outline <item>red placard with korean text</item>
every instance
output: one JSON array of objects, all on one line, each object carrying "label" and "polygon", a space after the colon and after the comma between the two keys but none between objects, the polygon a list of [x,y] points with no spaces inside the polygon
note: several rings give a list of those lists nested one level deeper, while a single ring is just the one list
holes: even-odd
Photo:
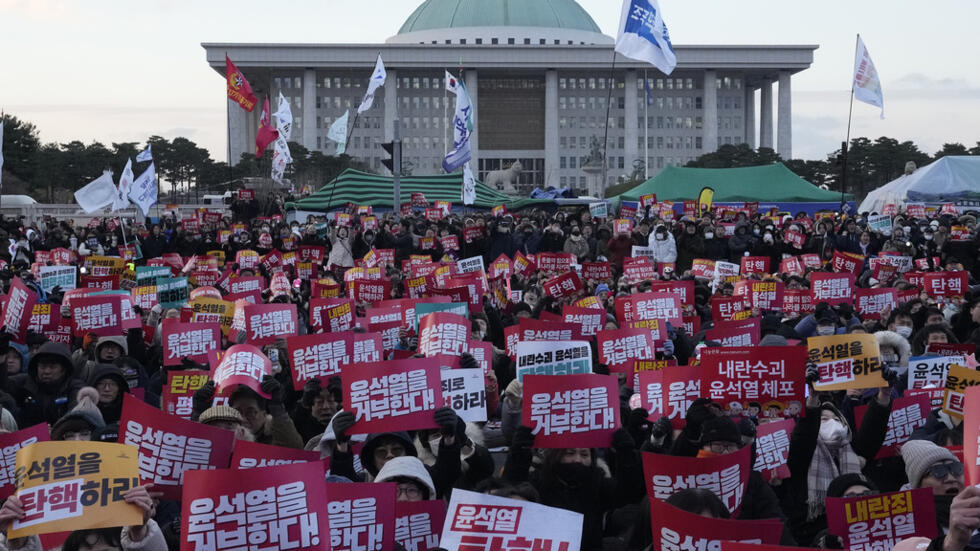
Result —
[{"label": "red placard with korean text", "polygon": [[613,433],[619,425],[619,405],[618,382],[615,376],[590,374],[568,375],[526,375],[523,379],[523,415],[524,423],[531,427],[535,436],[534,447],[539,448],[603,448],[611,446]]},{"label": "red placard with korean text", "polygon": [[225,469],[229,466],[234,440],[234,432],[182,419],[165,413],[127,394],[124,398],[118,438],[118,442],[136,447],[139,451],[139,467],[141,480],[155,483],[154,491],[162,492],[164,499],[179,500],[186,473],[199,469]]},{"label": "red placard with korean text", "polygon": [[843,541],[843,547],[848,550],[873,549],[889,550],[901,540],[915,536],[933,539],[938,531],[932,488],[918,488],[911,490],[853,498],[826,498],[828,533],[839,536]]},{"label": "red placard with korean text", "polygon": [[650,419],[656,420],[663,416],[671,420],[672,426],[676,429],[683,428],[687,411],[693,402],[701,396],[701,372],[699,367],[680,366],[665,370],[640,371],[637,375],[639,388],[637,390],[641,397],[642,407],[648,411]]},{"label": "red placard with korean text", "polygon": [[463,316],[447,312],[435,312],[423,316],[419,322],[419,343],[418,347],[419,353],[429,357],[439,354],[446,354],[458,356],[467,350],[467,342],[470,337],[470,330],[471,322]]},{"label": "red placard with korean text", "polygon": [[320,452],[316,450],[310,451],[252,442],[243,440],[238,440],[235,445],[230,464],[232,469],[246,469],[288,465],[299,463],[320,462]]},{"label": "red placard with korean text", "polygon": [[395,506],[394,537],[395,541],[407,549],[418,550],[434,549],[439,547],[440,534],[446,517],[446,503],[441,500],[431,499],[424,501],[415,502],[409,501],[396,501]]},{"label": "red placard with korean text", "polygon": [[248,342],[257,346],[261,346],[274,343],[277,339],[284,338],[298,334],[297,325],[297,310],[295,304],[255,304],[244,307],[245,327]]},{"label": "red placard with korean text", "polygon": [[122,335],[126,329],[139,327],[139,321],[133,312],[130,299],[121,295],[92,295],[74,299],[71,306],[73,329],[75,336],[83,336],[88,333],[94,333],[100,336]]},{"label": "red placard with korean text", "polygon": [[811,312],[815,309],[812,300],[812,293],[808,290],[800,289],[788,290],[784,291],[783,302],[783,312],[788,316],[794,316],[803,315]]},{"label": "red placard with korean text", "polygon": [[701,354],[702,386],[705,395],[729,410],[729,414],[736,415],[747,409],[751,401],[761,403],[765,411],[759,413],[759,417],[767,417],[774,413],[771,408],[778,409],[779,415],[772,418],[794,417],[804,411],[805,389],[804,379],[806,370],[807,350],[803,347],[774,347],[743,346],[726,348],[712,347],[703,349]]},{"label": "red placard with korean text", "polygon": [[780,262],[779,272],[782,273],[792,275],[801,275],[805,272],[801,259],[797,256],[785,258]]},{"label": "red placard with korean text", "polygon": [[562,321],[565,323],[576,323],[581,325],[582,329],[581,334],[584,336],[594,336],[603,326],[606,318],[606,314],[604,310],[565,305],[562,309]]},{"label": "red placard with korean text", "polygon": [[331,332],[310,335],[292,336],[286,339],[288,353],[295,391],[302,390],[306,383],[313,379],[319,379],[322,386],[326,387],[326,381],[333,376],[339,376],[342,366],[350,363],[353,345],[352,332]]},{"label": "red placard with korean text", "polygon": [[782,310],[785,284],[781,281],[764,280],[766,281],[749,280],[737,281],[734,287],[734,295],[744,297],[746,305],[750,308],[757,308],[763,310]]},{"label": "red placard with korean text", "polygon": [[544,283],[544,291],[547,296],[558,298],[573,295],[583,289],[582,283],[576,272],[568,272],[550,279]]},{"label": "red placard with korean text", "polygon": [[704,458],[696,458],[649,453],[642,453],[644,477],[647,493],[652,503],[665,500],[680,489],[691,488],[703,488],[711,491],[721,499],[733,516],[737,516],[737,512],[741,506],[751,470],[751,446],[744,446],[736,452]]},{"label": "red placard with korean text", "polygon": [[182,323],[171,320],[165,320],[162,324],[163,364],[167,366],[180,365],[184,357],[203,365],[207,361],[208,353],[219,348],[221,341],[221,329],[218,323]]},{"label": "red placard with korean text", "polygon": [[639,321],[655,319],[668,321],[675,327],[681,326],[682,321],[681,298],[675,294],[659,292],[659,293],[650,292],[616,298],[615,303],[617,318],[621,324],[632,321]]},{"label": "red placard with korean text", "polygon": [[377,550],[394,549],[395,526],[395,510],[397,483],[352,483],[339,485],[335,488],[329,486],[327,506],[323,509],[329,514],[331,544],[328,548],[334,551]]},{"label": "red placard with korean text", "polygon": [[43,423],[14,432],[0,435],[0,499],[5,499],[15,492],[15,479],[16,457],[18,450],[37,442],[44,442],[50,440],[49,430],[47,424]]},{"label": "red placard with korean text", "polygon": [[796,422],[792,419],[785,419],[760,424],[756,433],[755,446],[756,456],[753,470],[762,474],[765,480],[769,481],[777,478],[784,480],[791,476],[788,465],[788,458],[790,443],[790,437]]},{"label": "red placard with korean text", "polygon": [[575,256],[570,253],[541,253],[537,255],[537,261],[538,269],[551,272],[561,273],[571,270],[571,265],[575,260]]},{"label": "red placard with korean text", "polygon": [[706,259],[694,259],[691,271],[695,278],[706,279],[711,279],[714,277],[715,261]]},{"label": "red placard with korean text", "polygon": [[964,428],[964,463],[966,467],[966,483],[975,486],[980,484],[980,439],[980,386],[976,386],[965,389]]},{"label": "red placard with korean text", "polygon": [[[909,440],[913,431],[925,425],[931,410],[931,402],[929,396],[920,394],[915,396],[908,396],[893,399],[884,442],[875,459],[900,455],[900,447]],[[858,406],[853,413],[859,430],[863,422],[864,416],[869,406]]]},{"label": "red placard with korean text", "polygon": [[705,331],[705,339],[720,342],[723,347],[746,346],[757,346],[761,338],[761,321],[758,317],[743,321],[716,322],[713,328]]},{"label": "red placard with korean text", "polygon": [[15,277],[4,302],[2,318],[2,325],[7,333],[11,333],[13,341],[22,344],[26,342],[27,327],[30,323],[34,305],[38,298],[36,293],[25,285],[19,277]]},{"label": "red placard with korean text", "polygon": [[442,396],[439,361],[435,358],[414,358],[380,363],[345,366],[342,370],[343,394],[343,405],[345,410],[354,412],[357,420],[349,434],[365,434],[403,430],[434,429],[433,412],[445,403]]},{"label": "red placard with korean text", "polygon": [[888,307],[894,308],[898,305],[897,294],[896,290],[892,288],[879,288],[873,289],[857,288],[855,294],[855,309],[861,314],[863,319],[880,319],[882,311]]},{"label": "red placard with korean text", "polygon": [[791,245],[797,250],[802,249],[804,244],[806,241],[806,234],[793,230],[787,230],[784,234],[784,242]]},{"label": "red placard with korean text", "polygon": [[601,280],[608,279],[612,277],[610,262],[584,262],[582,265],[582,278],[587,280],[592,279]]},{"label": "red placard with korean text", "polygon": [[740,260],[740,273],[744,275],[755,274],[766,274],[770,273],[770,262],[771,260],[769,256],[752,256],[746,257],[742,256]]},{"label": "red placard with korean text", "polygon": [[599,361],[607,365],[611,372],[624,372],[629,373],[633,371],[634,360],[652,360],[656,358],[650,330],[646,329],[630,329],[602,330],[597,332],[596,339],[598,345]]},{"label": "red placard with korean text", "polygon": [[210,379],[209,372],[198,370],[168,370],[166,380],[162,389],[161,408],[165,413],[190,420],[193,412],[193,394]]},{"label": "red placard with korean text", "polygon": [[745,299],[740,296],[715,296],[710,299],[712,314],[712,319],[717,322],[722,321],[730,321],[747,318],[750,312],[746,311]]},{"label": "red placard with korean text", "polygon": [[265,375],[272,375],[272,363],[258,347],[248,344],[239,344],[232,346],[220,355],[220,361],[218,361],[216,352],[212,351],[209,356],[209,363],[211,367],[211,378],[215,383],[217,393],[224,394],[228,390],[232,390],[239,385],[247,386],[263,397],[270,398],[267,394],[260,389],[260,385]]},{"label": "red placard with korean text", "polygon": [[333,332],[346,331],[352,329],[354,325],[354,303],[352,299],[336,298],[319,299],[315,298],[310,301],[310,325],[314,331]]},{"label": "red placard with korean text", "polygon": [[839,250],[835,250],[831,261],[831,265],[834,272],[843,273],[852,273],[855,277],[859,276],[863,268],[864,256],[852,253],[844,252]]},{"label": "red placard with korean text", "polygon": [[924,277],[923,288],[927,295],[934,298],[945,298],[962,297],[969,288],[969,277],[967,271],[945,272],[927,272]]},{"label": "red placard with korean text", "polygon": [[852,273],[827,273],[821,272],[811,274],[811,288],[812,302],[814,305],[819,302],[826,302],[832,306],[844,303],[851,303],[852,301],[855,277]]}]

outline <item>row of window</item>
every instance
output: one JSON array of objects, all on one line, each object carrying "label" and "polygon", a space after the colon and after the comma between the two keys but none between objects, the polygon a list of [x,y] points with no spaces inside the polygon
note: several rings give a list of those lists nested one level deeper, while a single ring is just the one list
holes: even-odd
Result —
[{"label": "row of window", "polygon": [[[563,129],[567,128],[571,129],[578,128],[589,128],[593,129],[600,128],[604,128],[603,117],[592,116],[588,117],[583,116],[581,117],[559,117],[559,128]],[[625,117],[609,117],[608,127],[612,129],[625,127]]]},{"label": "row of window", "polygon": [[[587,161],[587,156],[573,157],[575,156],[567,157],[563,156],[559,158],[559,169],[576,169],[584,166]],[[610,163],[608,168],[616,168],[623,169],[625,165],[625,158],[623,157],[610,156],[609,159]]]},{"label": "row of window", "polygon": [[[624,81],[599,77],[573,78],[561,77],[559,81],[559,89],[605,90],[611,82],[615,88],[624,88]],[[650,89],[663,90],[693,90],[702,88],[702,80],[693,78],[649,78],[646,82]],[[442,89],[445,85],[442,77],[401,77],[396,80],[396,84],[399,89]],[[362,88],[367,79],[355,77],[326,77],[317,80],[317,88],[333,89],[352,88]],[[302,89],[303,76],[280,76],[273,79],[274,87],[278,89]],[[742,89],[742,79],[735,77],[720,77],[716,79],[716,89]],[[641,77],[637,82],[637,87],[640,91],[645,88],[644,81]]]}]

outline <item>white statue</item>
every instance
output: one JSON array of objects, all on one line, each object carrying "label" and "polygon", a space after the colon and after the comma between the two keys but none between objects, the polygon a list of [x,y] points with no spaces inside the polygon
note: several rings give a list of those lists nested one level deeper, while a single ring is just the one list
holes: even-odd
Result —
[{"label": "white statue", "polygon": [[517,186],[522,169],[521,161],[515,161],[509,168],[501,170],[497,170],[489,172],[484,180],[484,184],[490,187],[508,194],[514,194],[518,193]]}]

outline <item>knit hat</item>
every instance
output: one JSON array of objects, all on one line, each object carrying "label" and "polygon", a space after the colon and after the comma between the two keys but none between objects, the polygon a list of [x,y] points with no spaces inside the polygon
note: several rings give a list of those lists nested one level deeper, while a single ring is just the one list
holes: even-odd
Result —
[{"label": "knit hat", "polygon": [[729,442],[741,444],[741,435],[738,428],[733,420],[727,416],[710,418],[702,424],[702,431],[700,441],[701,446],[718,441]]},{"label": "knit hat", "polygon": [[849,473],[843,474],[835,478],[829,485],[827,491],[827,497],[832,497],[837,498],[842,497],[848,488],[859,485],[864,486],[877,493],[880,489],[871,481],[859,473]]},{"label": "knit hat", "polygon": [[901,449],[902,458],[905,462],[908,480],[911,488],[919,488],[928,468],[939,462],[948,460],[958,462],[956,456],[946,448],[941,447],[930,441],[917,439],[906,442]]},{"label": "knit hat", "polygon": [[768,334],[763,337],[760,342],[758,346],[788,346],[787,340],[784,336],[776,334]]},{"label": "knit hat", "polygon": [[606,293],[610,292],[610,289],[608,285],[604,283],[600,283],[596,288],[595,291],[595,295],[597,296],[601,293]]},{"label": "knit hat", "polygon": [[66,433],[88,430],[93,432],[104,427],[105,423],[101,413],[97,406],[98,400],[98,391],[91,387],[84,387],[77,392],[77,403],[75,407],[56,422],[52,428],[51,433],[52,440],[57,441],[63,440]]},{"label": "knit hat", "polygon": [[204,411],[199,418],[199,422],[203,424],[208,424],[217,421],[223,421],[236,422],[244,425],[244,420],[239,412],[230,406],[222,405],[213,406]]}]

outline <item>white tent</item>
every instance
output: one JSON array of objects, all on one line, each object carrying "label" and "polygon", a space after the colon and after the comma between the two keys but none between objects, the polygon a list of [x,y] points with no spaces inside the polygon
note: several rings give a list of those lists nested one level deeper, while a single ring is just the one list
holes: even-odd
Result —
[{"label": "white tent", "polygon": [[980,156],[947,156],[916,170],[912,175],[904,175],[870,192],[858,208],[858,212],[881,212],[886,204],[894,204],[901,207],[907,202],[942,203],[966,199],[980,200]]}]

